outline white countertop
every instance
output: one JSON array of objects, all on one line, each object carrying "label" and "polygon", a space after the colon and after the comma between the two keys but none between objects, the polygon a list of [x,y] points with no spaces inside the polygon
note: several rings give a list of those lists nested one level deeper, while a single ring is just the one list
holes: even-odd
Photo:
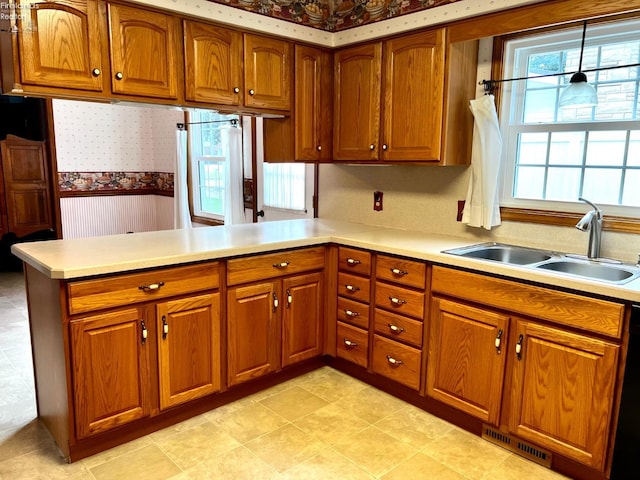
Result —
[{"label": "white countertop", "polygon": [[230,257],[333,242],[338,244],[405,256],[440,264],[461,267],[482,272],[626,300],[640,302],[640,279],[621,285],[588,280],[552,272],[447,254],[441,251],[465,246],[474,243],[462,238],[322,219],[309,220],[294,220],[230,226],[221,226],[139,233],[77,239],[19,243],[12,246],[12,252],[22,260],[53,279],[71,279]]}]

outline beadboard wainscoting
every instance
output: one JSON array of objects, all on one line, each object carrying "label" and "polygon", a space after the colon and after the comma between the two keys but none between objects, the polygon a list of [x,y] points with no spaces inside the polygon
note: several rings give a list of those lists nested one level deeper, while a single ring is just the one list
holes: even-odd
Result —
[{"label": "beadboard wainscoting", "polygon": [[121,195],[119,196],[101,196],[66,198],[61,198],[60,203],[62,222],[63,238],[67,239],[105,235],[121,234],[129,232],[136,232],[173,229],[174,198],[155,195]]}]

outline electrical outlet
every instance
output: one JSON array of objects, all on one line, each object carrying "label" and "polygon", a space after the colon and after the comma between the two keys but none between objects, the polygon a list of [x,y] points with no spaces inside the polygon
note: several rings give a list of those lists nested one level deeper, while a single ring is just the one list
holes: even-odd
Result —
[{"label": "electrical outlet", "polygon": [[383,209],[383,192],[379,191],[375,191],[374,193],[374,197],[373,210],[376,211],[382,211]]},{"label": "electrical outlet", "polygon": [[458,200],[457,205],[458,207],[456,220],[459,222],[461,222],[462,221],[463,211],[465,204],[465,200]]}]

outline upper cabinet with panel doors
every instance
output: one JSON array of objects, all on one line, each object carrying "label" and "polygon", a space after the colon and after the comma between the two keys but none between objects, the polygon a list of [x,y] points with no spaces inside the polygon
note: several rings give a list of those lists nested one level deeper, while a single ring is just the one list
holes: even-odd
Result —
[{"label": "upper cabinet with panel doors", "polygon": [[447,43],[447,29],[437,29],[416,34],[400,36],[385,41],[356,46],[339,51],[335,55],[334,161],[364,162],[401,162],[434,164],[439,165],[468,164],[470,160],[470,142],[473,124],[473,118],[468,107],[469,101],[475,97],[475,82],[477,62],[477,41],[454,44]]}]

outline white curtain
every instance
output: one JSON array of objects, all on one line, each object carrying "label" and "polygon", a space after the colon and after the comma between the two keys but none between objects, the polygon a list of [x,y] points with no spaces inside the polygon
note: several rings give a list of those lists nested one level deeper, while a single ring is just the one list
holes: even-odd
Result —
[{"label": "white curtain", "polygon": [[242,135],[241,129],[229,126],[221,129],[221,138],[225,159],[225,187],[224,210],[224,221],[225,225],[229,225],[246,223],[243,195],[243,178]]},{"label": "white curtain", "polygon": [[192,228],[191,217],[189,207],[189,199],[187,179],[187,131],[179,128],[176,133],[176,161],[174,179],[174,228],[179,229],[188,228]]},{"label": "white curtain", "polygon": [[473,227],[482,227],[488,230],[501,224],[499,205],[499,184],[500,166],[502,151],[502,141],[495,104],[494,95],[485,95],[470,102],[470,107],[474,117],[474,126],[471,165],[471,175],[461,222]]}]

